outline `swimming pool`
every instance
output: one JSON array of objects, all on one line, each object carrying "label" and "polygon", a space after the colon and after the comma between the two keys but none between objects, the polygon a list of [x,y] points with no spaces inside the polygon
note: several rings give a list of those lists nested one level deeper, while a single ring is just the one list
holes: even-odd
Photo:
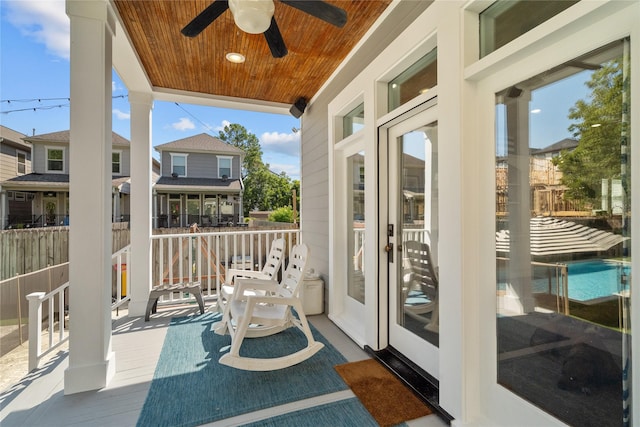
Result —
[{"label": "swimming pool", "polygon": [[622,263],[604,260],[591,260],[587,261],[573,262],[568,263],[568,286],[569,298],[578,301],[585,301],[610,296],[622,290],[620,276],[624,274],[629,277],[631,269],[629,263]]},{"label": "swimming pool", "polygon": [[[568,291],[570,299],[578,301],[587,301],[611,296],[621,290],[621,284],[620,275],[625,274],[629,277],[631,270],[630,264],[600,259],[595,260],[566,262],[568,269]],[[534,293],[545,293],[549,292],[548,268],[541,269],[537,266],[532,281],[532,286]],[[503,270],[498,272],[499,281],[497,289],[502,290],[506,289],[504,275],[507,272]],[[556,295],[555,283],[552,283],[551,293]]]}]

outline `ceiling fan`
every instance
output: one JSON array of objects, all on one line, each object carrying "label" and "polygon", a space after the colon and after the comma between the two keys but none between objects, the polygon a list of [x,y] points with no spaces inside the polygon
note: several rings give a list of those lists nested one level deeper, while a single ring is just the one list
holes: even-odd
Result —
[{"label": "ceiling fan", "polygon": [[[277,24],[274,15],[275,6],[272,0],[215,0],[180,31],[187,37],[195,37],[223,13],[230,8],[236,24],[242,31],[252,34],[258,34],[263,33],[274,58],[280,58],[286,56],[288,51]],[[320,0],[280,0],[281,2],[338,27],[343,27],[347,21],[347,14],[345,10]]]}]

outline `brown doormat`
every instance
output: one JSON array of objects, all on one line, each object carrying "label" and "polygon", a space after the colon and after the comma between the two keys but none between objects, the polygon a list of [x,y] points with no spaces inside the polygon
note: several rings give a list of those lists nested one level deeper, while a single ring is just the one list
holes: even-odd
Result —
[{"label": "brown doormat", "polygon": [[380,426],[390,426],[431,414],[432,410],[396,377],[381,364],[372,358],[361,361],[334,366],[336,370]]}]

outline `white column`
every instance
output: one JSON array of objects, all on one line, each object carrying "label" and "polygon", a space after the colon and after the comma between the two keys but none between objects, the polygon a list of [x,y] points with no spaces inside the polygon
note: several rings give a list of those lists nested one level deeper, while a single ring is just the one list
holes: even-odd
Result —
[{"label": "white column", "polygon": [[71,22],[70,113],[70,226],[69,247],[70,317],[69,365],[65,372],[64,393],[69,394],[104,388],[115,374],[115,357],[111,345],[111,262],[112,240],[111,209],[111,164],[112,136],[111,109],[112,43],[115,27],[114,14],[106,0],[66,0],[66,10]]},{"label": "white column", "polygon": [[144,316],[151,285],[151,268],[152,202],[152,148],[151,119],[153,104],[152,94],[137,92],[129,92],[129,99],[131,110],[131,182],[130,215],[131,254],[129,270],[130,280],[130,300],[128,308],[129,317]]},{"label": "white column", "polygon": [[505,96],[507,133],[508,141],[508,205],[510,242],[508,272],[509,281],[504,299],[504,309],[518,313],[528,313],[533,311],[535,305],[531,287],[531,273],[530,222],[531,214],[529,173],[530,175],[529,122],[529,102],[532,94],[527,90],[519,90],[515,89]]}]

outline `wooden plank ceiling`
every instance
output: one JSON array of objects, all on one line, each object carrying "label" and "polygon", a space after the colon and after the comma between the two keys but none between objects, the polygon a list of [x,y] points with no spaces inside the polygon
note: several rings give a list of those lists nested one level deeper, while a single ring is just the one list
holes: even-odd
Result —
[{"label": "wooden plank ceiling", "polygon": [[[289,52],[284,58],[273,58],[263,35],[246,34],[236,27],[230,10],[226,11],[195,38],[184,37],[179,31],[205,8],[211,4],[212,0],[162,0],[158,1],[114,0],[115,4],[124,26],[154,87],[231,97],[244,98],[289,104],[293,104],[300,96],[310,100],[389,4],[392,0],[376,0],[328,1],[348,12],[347,24],[342,28],[338,28],[285,4],[275,0],[275,17]],[[246,62],[236,65],[224,59],[228,52],[237,52],[246,56]]]}]

